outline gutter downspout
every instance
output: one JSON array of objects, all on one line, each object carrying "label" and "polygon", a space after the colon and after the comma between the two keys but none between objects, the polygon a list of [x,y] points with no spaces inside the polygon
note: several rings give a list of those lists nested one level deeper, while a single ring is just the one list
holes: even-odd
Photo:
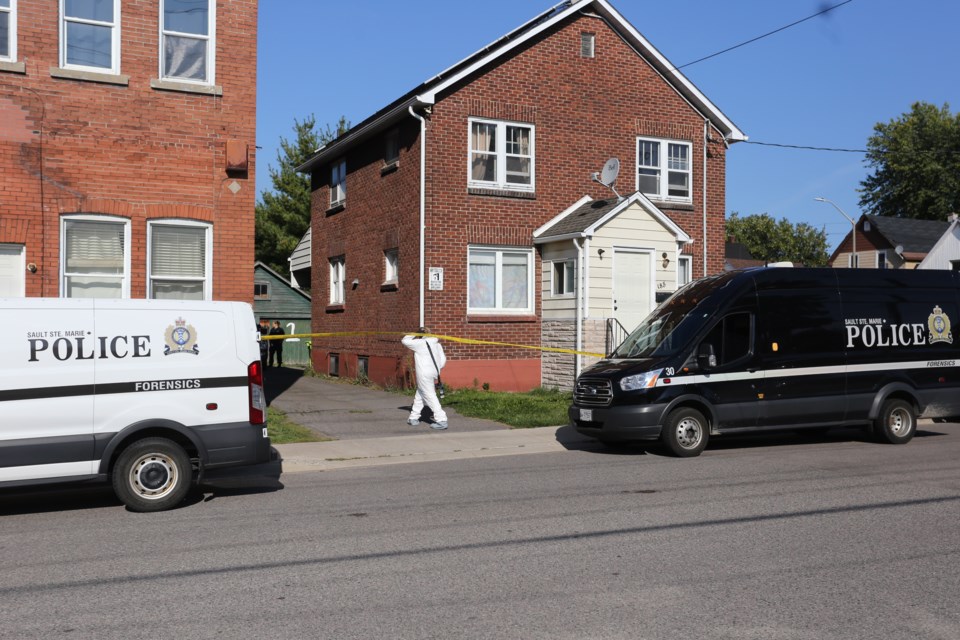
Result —
[{"label": "gutter downspout", "polygon": [[425,198],[425,145],[426,123],[425,118],[417,114],[412,105],[408,108],[409,114],[420,121],[420,186],[419,209],[419,319],[418,326],[425,327]]},{"label": "gutter downspout", "polygon": [[703,235],[703,275],[705,278],[708,274],[707,257],[708,253],[707,246],[707,155],[708,133],[708,119],[704,117],[703,152],[703,162],[702,201],[703,211],[702,217]]},{"label": "gutter downspout", "polygon": [[575,370],[574,385],[579,376],[582,368],[582,357],[579,352],[582,351],[582,328],[583,318],[584,288],[585,282],[583,266],[583,247],[575,237],[573,243],[577,250],[577,281],[576,310],[575,314],[576,318],[576,335],[575,348],[578,353],[575,358]]}]

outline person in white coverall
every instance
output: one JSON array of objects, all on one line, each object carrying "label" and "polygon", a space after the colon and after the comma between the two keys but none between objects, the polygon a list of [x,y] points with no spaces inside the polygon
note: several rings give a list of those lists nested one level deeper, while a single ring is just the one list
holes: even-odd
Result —
[{"label": "person in white coverall", "polygon": [[[417,388],[408,422],[412,426],[418,425],[424,404],[429,407],[432,412],[434,422],[430,425],[432,429],[442,430],[448,427],[447,416],[443,410],[437,397],[435,384],[446,361],[444,351],[437,338],[412,335],[405,335],[402,340],[402,344],[414,352],[415,367]],[[420,328],[418,333],[430,333],[424,328]]]}]

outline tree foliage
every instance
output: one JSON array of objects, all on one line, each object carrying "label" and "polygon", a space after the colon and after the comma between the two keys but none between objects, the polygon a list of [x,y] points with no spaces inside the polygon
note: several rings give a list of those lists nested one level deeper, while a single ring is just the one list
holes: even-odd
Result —
[{"label": "tree foliage", "polygon": [[311,115],[302,121],[294,120],[295,138],[291,141],[282,137],[277,155],[277,167],[271,165],[269,169],[272,188],[261,192],[261,197],[255,208],[255,255],[257,260],[261,261],[282,275],[288,275],[289,267],[288,259],[310,224],[310,209],[311,193],[309,176],[294,171],[318,149],[349,129],[349,123],[342,116],[334,130],[328,124],[322,132],[316,129],[315,117]]},{"label": "tree foliage", "polygon": [[741,217],[734,211],[726,220],[726,233],[745,245],[754,258],[768,262],[790,261],[797,265],[814,266],[824,266],[828,264],[827,237],[824,229],[818,230],[806,223],[791,224],[785,217],[778,221],[766,213]]},{"label": "tree foliage", "polygon": [[911,111],[887,123],[876,123],[873,134],[868,141],[866,162],[874,172],[861,182],[859,206],[877,215],[918,219],[945,220],[950,213],[960,211],[960,114],[951,114],[948,104],[940,108],[928,103],[918,102],[912,105]]}]

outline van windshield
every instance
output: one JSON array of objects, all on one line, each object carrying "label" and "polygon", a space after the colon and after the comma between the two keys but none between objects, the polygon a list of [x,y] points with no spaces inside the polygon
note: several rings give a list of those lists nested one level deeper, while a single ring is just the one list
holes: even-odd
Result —
[{"label": "van windshield", "polygon": [[693,337],[712,313],[713,309],[697,309],[702,301],[716,288],[717,277],[702,279],[687,285],[675,293],[649,315],[643,321],[609,357],[614,358],[636,358],[659,357],[672,355],[684,347]]}]

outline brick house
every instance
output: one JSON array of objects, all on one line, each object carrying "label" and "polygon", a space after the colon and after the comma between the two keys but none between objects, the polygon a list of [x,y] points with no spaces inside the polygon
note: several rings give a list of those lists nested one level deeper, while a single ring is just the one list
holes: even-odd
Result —
[{"label": "brick house", "polygon": [[254,248],[254,179],[257,0],[104,0],[82,3],[41,0],[0,0],[0,296],[159,298],[252,300]]},{"label": "brick house", "polygon": [[[649,311],[661,297],[689,278],[724,270],[725,157],[728,144],[746,139],[744,134],[605,0],[578,0],[557,5],[394,101],[322,148],[298,169],[312,175],[311,252],[314,332],[370,332],[313,341],[314,368],[349,377],[364,369],[374,382],[409,383],[411,362],[394,334],[424,325],[434,333],[468,340],[445,342],[448,362],[442,377],[452,386],[488,385],[495,390],[521,390],[543,385],[569,388],[582,360],[571,355],[541,356],[540,345],[601,352],[607,322],[621,315],[629,323]],[[591,178],[612,158],[620,158],[617,189],[629,196],[621,200]]]}]

